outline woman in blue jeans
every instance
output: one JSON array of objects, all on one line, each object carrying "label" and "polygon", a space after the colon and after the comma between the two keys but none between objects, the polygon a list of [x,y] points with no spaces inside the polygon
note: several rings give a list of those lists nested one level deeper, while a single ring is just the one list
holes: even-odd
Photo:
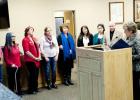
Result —
[{"label": "woman in blue jeans", "polygon": [[[47,89],[51,90],[49,89],[53,88],[57,88],[56,83],[55,85],[56,79],[56,62],[58,58],[58,56],[59,50],[57,41],[56,37],[52,36],[51,33],[51,29],[48,27],[47,26],[44,30],[44,36],[41,38],[40,43],[40,47],[42,55],[45,61],[45,76],[47,84]],[[50,79],[50,73],[52,72],[51,77],[53,79]],[[51,72],[50,71],[51,68]]]}]

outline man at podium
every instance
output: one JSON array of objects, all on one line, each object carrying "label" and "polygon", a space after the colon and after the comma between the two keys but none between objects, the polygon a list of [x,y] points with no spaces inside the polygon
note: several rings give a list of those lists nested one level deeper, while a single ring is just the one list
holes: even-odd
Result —
[{"label": "man at podium", "polygon": [[117,38],[122,38],[123,37],[123,33],[122,33],[117,30],[116,31],[116,26],[115,22],[110,21],[109,24],[109,28],[110,34],[108,35],[110,35],[109,39],[110,37],[110,42],[115,40]]},{"label": "man at podium", "polygon": [[137,32],[137,27],[135,23],[133,22],[127,22],[129,23],[125,23],[123,26],[124,32],[125,33],[127,38],[127,42],[132,49],[132,55],[133,71],[133,92],[134,100],[140,100],[140,84],[139,86],[140,82],[139,84],[140,76],[140,37]]}]

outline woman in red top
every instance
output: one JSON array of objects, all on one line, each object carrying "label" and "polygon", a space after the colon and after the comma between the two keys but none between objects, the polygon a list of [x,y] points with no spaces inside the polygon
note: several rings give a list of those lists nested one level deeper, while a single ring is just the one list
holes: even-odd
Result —
[{"label": "woman in red top", "polygon": [[24,59],[29,72],[28,83],[28,92],[29,94],[33,94],[37,92],[38,92],[38,78],[40,63],[40,55],[39,48],[38,44],[36,40],[33,36],[34,28],[29,26],[29,28],[28,26],[25,30],[25,36],[23,40],[22,39],[22,44],[24,52]]},{"label": "woman in red top", "polygon": [[[20,72],[21,66],[20,57],[20,53],[18,45],[15,43],[15,36],[12,35],[12,33],[7,33],[6,36],[6,40],[4,48],[4,57],[6,64],[7,67],[8,85],[11,90],[14,91],[16,90],[17,94],[21,95],[21,91],[20,80]],[[15,90],[14,88],[15,86]]]}]

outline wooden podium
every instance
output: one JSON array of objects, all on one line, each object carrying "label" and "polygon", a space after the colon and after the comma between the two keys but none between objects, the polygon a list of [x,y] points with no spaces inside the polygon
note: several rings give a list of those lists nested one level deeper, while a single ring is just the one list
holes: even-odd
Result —
[{"label": "wooden podium", "polygon": [[104,51],[102,50],[96,50],[91,47],[85,47],[87,48],[82,47],[78,47],[77,50],[77,58],[78,72],[80,96],[79,100],[133,100],[133,96],[132,77],[132,52],[130,48],[120,49]]}]

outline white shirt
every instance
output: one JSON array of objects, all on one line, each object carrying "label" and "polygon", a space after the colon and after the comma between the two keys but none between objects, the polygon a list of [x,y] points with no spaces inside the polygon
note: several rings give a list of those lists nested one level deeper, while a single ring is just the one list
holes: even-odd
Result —
[{"label": "white shirt", "polygon": [[54,44],[54,45],[51,49],[50,44],[46,39],[47,39],[46,36],[43,36],[40,41],[40,47],[41,53],[46,57],[44,58],[49,57],[54,57],[55,56],[59,53],[59,49],[56,37],[52,36],[52,41]]},{"label": "white shirt", "polygon": [[101,39],[102,39],[104,35],[102,34],[98,34],[98,38]]},{"label": "white shirt", "polygon": [[84,47],[88,46],[89,40],[89,38],[84,36],[83,39],[83,41]]}]

